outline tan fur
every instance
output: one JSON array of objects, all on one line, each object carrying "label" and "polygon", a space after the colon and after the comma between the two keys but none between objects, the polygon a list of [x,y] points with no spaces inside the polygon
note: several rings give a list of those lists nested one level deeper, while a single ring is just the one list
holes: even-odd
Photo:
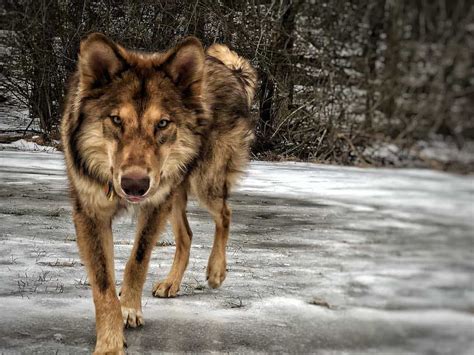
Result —
[{"label": "tan fur", "polygon": [[[141,306],[141,294],[153,248],[169,218],[175,235],[176,253],[167,279],[155,284],[153,294],[158,297],[173,297],[177,295],[189,258],[192,235],[186,215],[187,197],[191,193],[208,209],[216,224],[213,246],[207,268],[209,287],[220,287],[226,276],[226,250],[231,213],[226,201],[232,187],[245,167],[253,137],[253,124],[248,115],[256,84],[256,73],[248,62],[223,45],[212,45],[205,54],[200,42],[194,38],[187,38],[175,47],[163,53],[145,53],[129,51],[100,34],[93,34],[82,41],[77,71],[71,79],[62,122],[62,137],[73,205],[73,214],[79,249],[90,279],[96,311],[97,338],[96,353],[123,353],[123,326],[136,327],[144,324]],[[125,270],[120,299],[116,296],[113,257],[112,220],[117,213],[131,204],[138,207],[138,220],[134,246]],[[141,191],[130,193],[123,183],[127,180],[145,182]]]},{"label": "tan fur", "polygon": [[252,66],[245,58],[241,57],[234,51],[230,50],[227,46],[220,44],[214,44],[207,49],[207,54],[214,57],[218,59],[229,68],[235,71],[241,72],[242,78],[245,82],[245,89],[249,107],[252,103],[253,99],[257,82],[257,78],[256,73]]}]

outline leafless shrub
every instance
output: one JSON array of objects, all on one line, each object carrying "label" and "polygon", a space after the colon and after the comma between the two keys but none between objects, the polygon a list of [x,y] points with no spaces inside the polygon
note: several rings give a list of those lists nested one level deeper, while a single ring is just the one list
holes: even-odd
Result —
[{"label": "leafless shrub", "polygon": [[239,1],[227,0],[165,1],[47,0],[5,0],[1,24],[3,29],[2,46],[9,49],[2,60],[2,72],[9,95],[28,108],[32,119],[49,138],[57,135],[61,103],[67,76],[74,69],[80,38],[90,32],[101,31],[127,46],[150,51],[165,49],[184,36],[193,34],[202,39],[206,46],[218,41],[226,43],[251,60],[258,69],[261,83],[254,109],[258,137],[254,150],[255,156],[299,159],[350,164],[381,164],[364,149],[376,143],[392,143],[408,149],[419,140],[431,140],[434,135],[453,141],[461,150],[466,140],[474,140],[473,93],[474,9],[468,1],[424,1],[366,0],[357,2],[320,0]]}]

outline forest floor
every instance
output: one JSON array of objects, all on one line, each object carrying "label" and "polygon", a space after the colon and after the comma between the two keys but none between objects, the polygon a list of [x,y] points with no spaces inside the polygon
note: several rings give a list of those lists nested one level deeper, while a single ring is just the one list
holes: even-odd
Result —
[{"label": "forest floor", "polygon": [[[335,354],[397,354],[401,353],[470,354],[474,348],[474,178],[426,170],[366,169],[286,162],[280,163],[252,162],[245,177],[232,196],[233,219],[228,250],[228,275],[221,289],[213,290],[206,285],[205,270],[212,242],[213,226],[207,213],[191,200],[187,211],[194,235],[190,261],[179,296],[173,299],[158,299],[151,296],[152,283],[165,277],[170,267],[175,247],[169,229],[154,252],[143,295],[145,327],[126,331],[128,353],[181,352],[272,352]],[[62,153],[22,151],[4,144],[0,151],[0,315],[0,353],[90,353],[95,343],[94,311],[90,288],[76,246]],[[115,265],[119,289],[125,264],[132,247],[134,221],[129,215],[114,223]]]}]

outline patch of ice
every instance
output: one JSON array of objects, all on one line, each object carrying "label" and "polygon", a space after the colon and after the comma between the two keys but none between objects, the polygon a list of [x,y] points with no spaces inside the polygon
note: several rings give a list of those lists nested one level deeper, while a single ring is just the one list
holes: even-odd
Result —
[{"label": "patch of ice", "polygon": [[22,139],[6,144],[0,144],[0,150],[12,150],[29,151],[52,152],[58,151],[57,150],[57,149],[53,147],[46,146],[40,145],[34,142],[27,141],[23,139]]},{"label": "patch of ice", "polygon": [[382,159],[389,162],[396,163],[400,161],[400,148],[393,144],[379,144],[372,146],[368,147],[364,150],[363,155],[378,159]]}]

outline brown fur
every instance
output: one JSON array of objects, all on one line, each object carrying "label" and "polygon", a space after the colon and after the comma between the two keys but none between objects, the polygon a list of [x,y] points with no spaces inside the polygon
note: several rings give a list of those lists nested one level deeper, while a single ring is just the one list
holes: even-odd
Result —
[{"label": "brown fur", "polygon": [[[96,310],[97,343],[95,353],[123,353],[123,325],[133,327],[144,324],[141,308],[141,295],[152,250],[169,219],[176,239],[176,252],[171,270],[167,278],[154,286],[153,294],[158,297],[174,297],[178,292],[189,258],[192,235],[186,215],[187,197],[191,193],[208,209],[216,224],[214,243],[207,267],[208,284],[214,288],[221,285],[226,275],[226,250],[231,213],[226,201],[233,185],[247,163],[250,145],[253,139],[253,125],[249,117],[249,111],[256,85],[256,73],[249,63],[223,45],[213,45],[205,53],[199,40],[189,37],[170,50],[162,53],[144,53],[129,51],[100,34],[92,34],[82,41],[77,69],[70,82],[62,123],[62,137],[74,209],[73,214],[79,249],[90,279]],[[112,220],[117,213],[131,203],[137,203],[139,211],[137,230],[132,254],[126,266],[120,299],[116,296],[113,260]],[[127,177],[147,176],[149,183],[145,197],[131,197],[125,193],[122,185]]]}]

